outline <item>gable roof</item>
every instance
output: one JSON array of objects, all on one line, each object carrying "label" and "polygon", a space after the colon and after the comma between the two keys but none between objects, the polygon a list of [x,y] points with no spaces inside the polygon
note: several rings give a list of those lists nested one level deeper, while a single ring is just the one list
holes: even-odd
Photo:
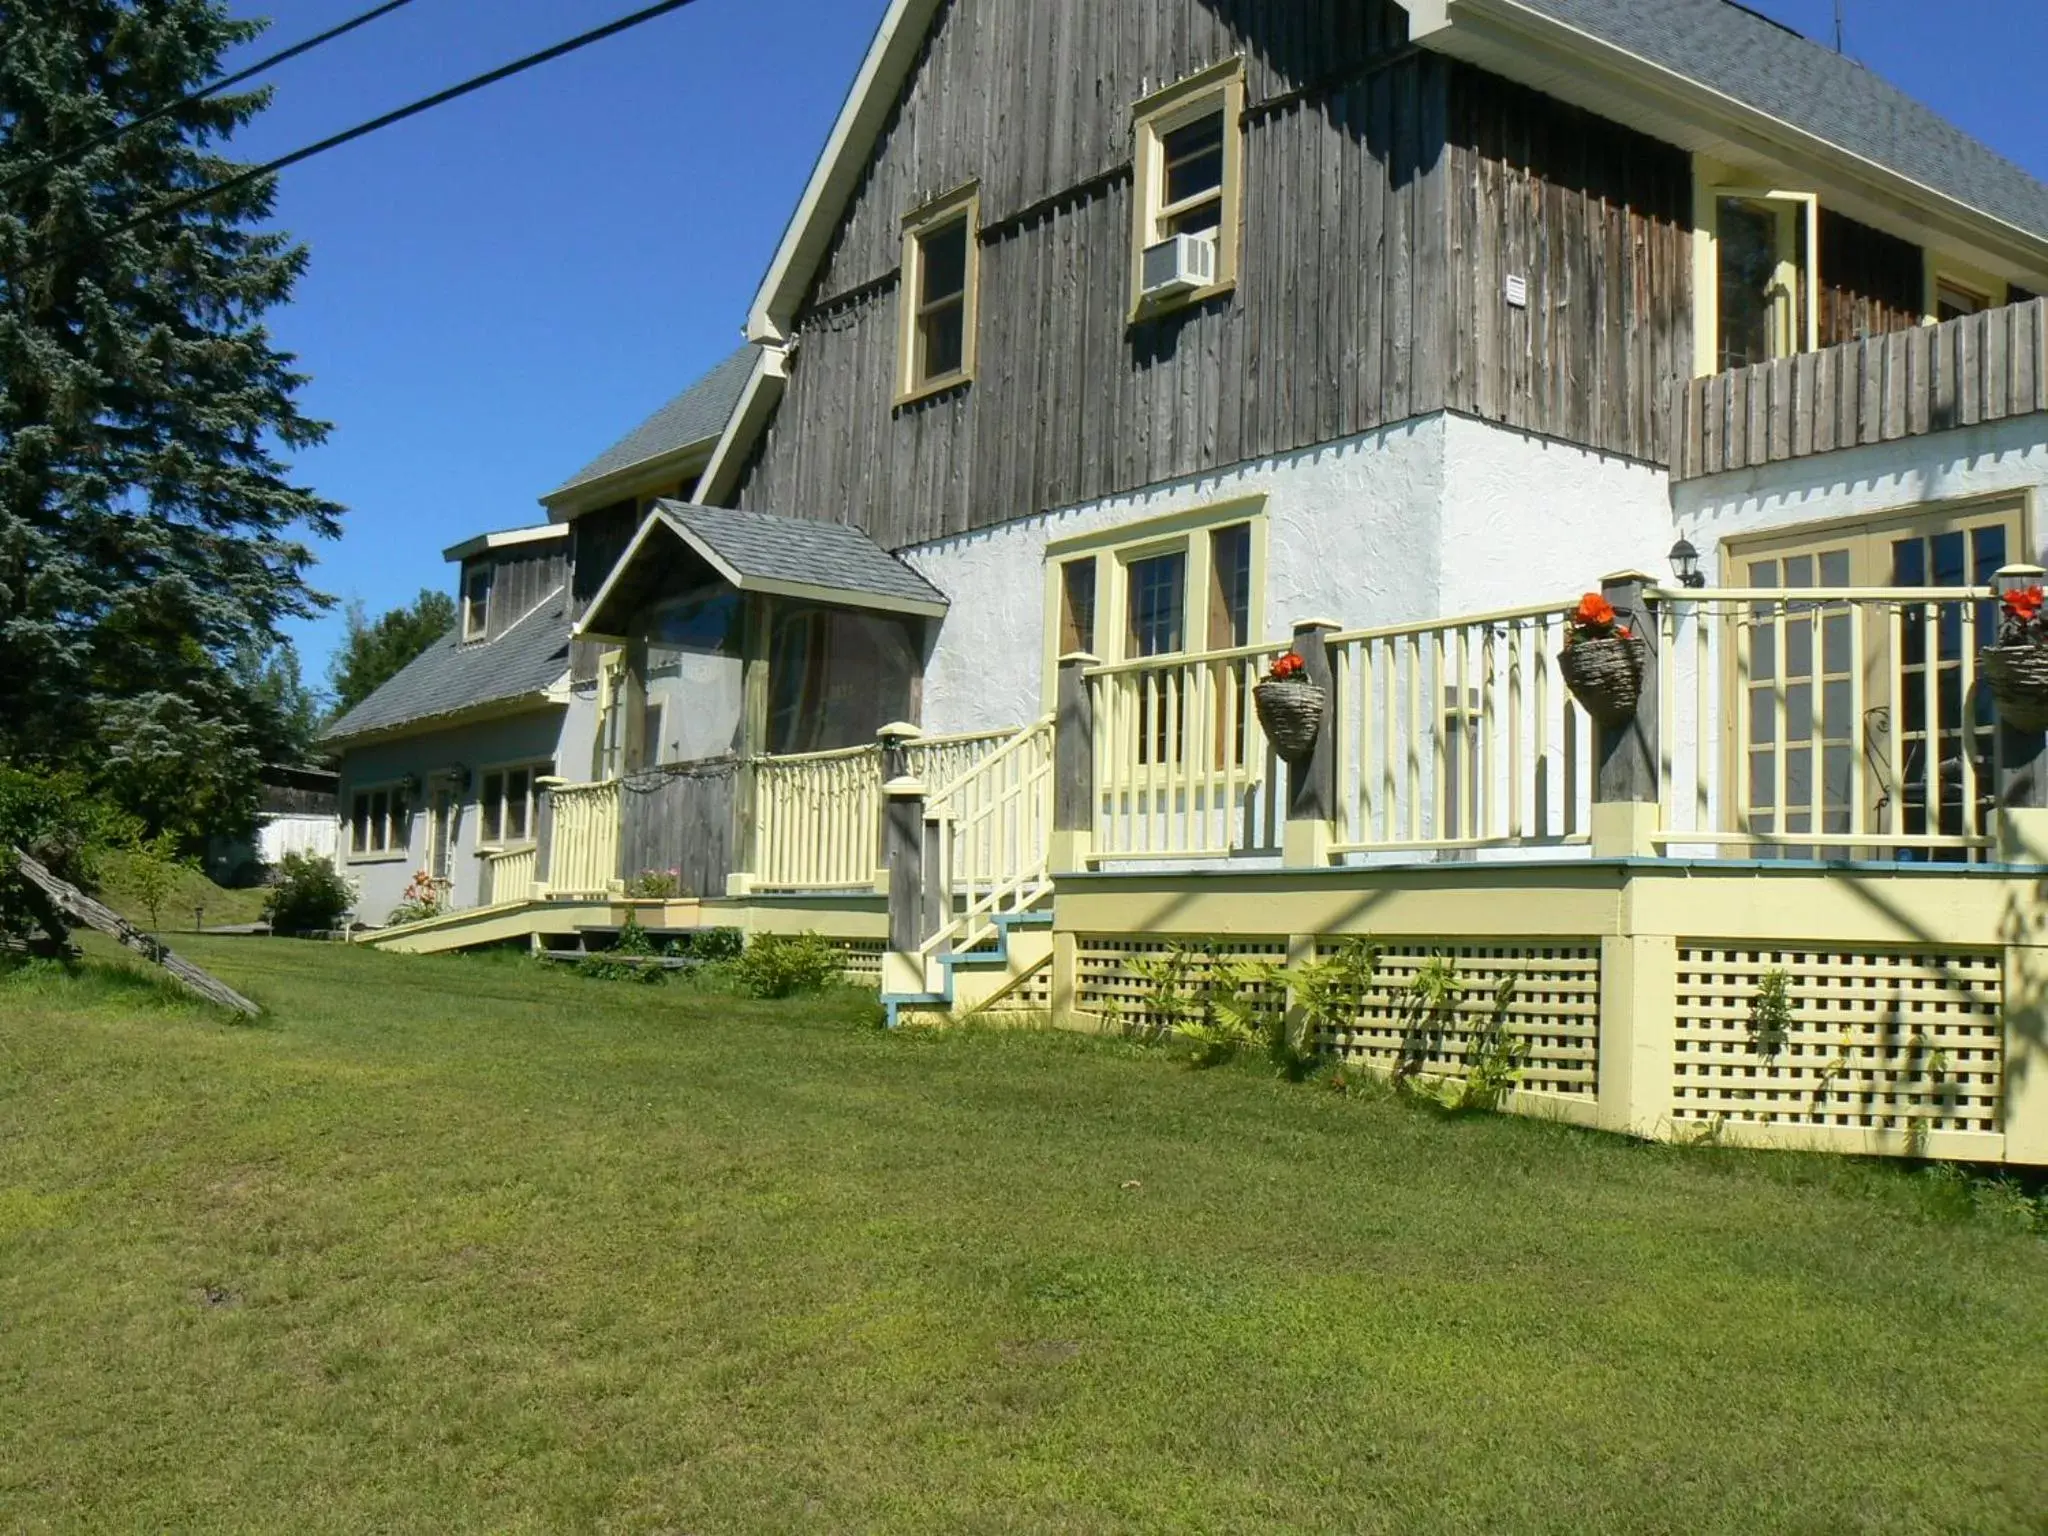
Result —
[{"label": "gable roof", "polygon": [[748,344],[735,351],[541,500],[549,503],[615,475],[658,461],[689,448],[713,443],[722,435],[753,369],[755,348]]},{"label": "gable roof", "polygon": [[1860,63],[1730,0],[1512,0],[1520,8],[1540,14],[1723,94],[1746,106],[2032,235],[2048,240],[2048,186]]},{"label": "gable roof", "polygon": [[856,527],[771,514],[663,500],[657,504],[591,604],[577,633],[620,633],[630,615],[626,610],[641,597],[653,562],[663,559],[661,552],[646,553],[650,539],[664,534],[678,539],[736,590],[772,594],[842,606],[930,616],[944,615],[949,605],[945,595]]},{"label": "gable roof", "polygon": [[536,704],[567,675],[570,628],[567,588],[562,586],[549,595],[534,610],[492,641],[463,644],[459,624],[326,730],[320,740],[332,745],[460,715],[485,705],[504,705],[530,697]]},{"label": "gable roof", "polygon": [[[1597,53],[1641,63],[1711,102],[1712,114],[1768,139],[1821,148],[1911,186],[1918,199],[2048,247],[2048,187],[1874,73],[1729,0],[1395,0],[1410,15],[1411,35],[1425,47],[1474,59],[1501,74],[1612,116],[1630,93],[1651,88],[1639,79],[1604,90],[1581,86],[1576,69]],[[944,0],[892,0],[750,310],[747,335],[758,344],[786,342],[790,324]],[[1581,59],[1549,67],[1514,46],[1467,45],[1465,30],[1535,21],[1568,31]]]}]

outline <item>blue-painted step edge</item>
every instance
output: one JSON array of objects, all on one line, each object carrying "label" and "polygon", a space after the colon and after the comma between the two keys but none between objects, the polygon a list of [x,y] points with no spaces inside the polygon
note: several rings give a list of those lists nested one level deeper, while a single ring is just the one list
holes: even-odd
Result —
[{"label": "blue-painted step edge", "polygon": [[1054,917],[1049,910],[998,915],[994,920],[998,940],[992,949],[939,956],[946,980],[943,991],[923,993],[885,994],[881,998],[886,1010],[886,1027],[893,1029],[899,1026],[901,1009],[905,1007],[950,1007],[955,997],[954,972],[961,967],[980,968],[1006,966],[1009,960],[1009,932],[1014,927],[1042,927],[1051,925]]}]

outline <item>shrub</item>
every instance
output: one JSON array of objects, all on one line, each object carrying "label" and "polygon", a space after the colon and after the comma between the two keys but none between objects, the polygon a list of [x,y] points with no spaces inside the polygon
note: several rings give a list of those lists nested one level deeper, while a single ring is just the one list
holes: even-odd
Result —
[{"label": "shrub", "polygon": [[666,871],[646,870],[625,882],[625,893],[628,898],[648,900],[671,900],[680,894],[681,887],[680,872],[674,868]]},{"label": "shrub", "polygon": [[167,833],[138,844],[129,860],[128,879],[135,898],[148,911],[152,930],[161,929],[161,908],[176,892],[182,877],[192,869],[190,862],[176,857],[174,841]]},{"label": "shrub", "polygon": [[306,854],[287,854],[280,866],[278,877],[266,900],[265,914],[274,932],[297,933],[334,930],[355,900],[355,891],[329,860]]},{"label": "shrub", "polygon": [[618,960],[596,959],[584,961],[580,971],[587,977],[610,981],[631,981],[647,984],[658,984],[665,979],[666,972],[661,966],[633,964],[634,960],[648,960],[662,957],[652,940],[635,918],[630,914],[609,954],[622,957]]},{"label": "shrub", "polygon": [[742,954],[744,946],[742,931],[732,928],[708,928],[681,937],[672,947],[675,952],[703,962],[714,963],[734,960]]},{"label": "shrub", "polygon": [[824,990],[843,981],[846,960],[839,950],[814,932],[791,936],[767,934],[757,935],[731,964],[734,978],[744,991],[762,999],[779,999]]}]

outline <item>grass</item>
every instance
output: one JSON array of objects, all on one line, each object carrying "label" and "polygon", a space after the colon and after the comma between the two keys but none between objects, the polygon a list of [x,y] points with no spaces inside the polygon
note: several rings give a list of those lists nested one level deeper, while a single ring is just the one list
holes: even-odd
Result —
[{"label": "grass", "polygon": [[415,959],[283,941],[201,940],[184,947],[272,1010],[263,1025],[235,1026],[127,969],[28,967],[0,982],[0,1529],[394,1531],[712,1530],[2041,1531],[2048,1506],[2048,1250],[2021,1200],[1954,1179],[1839,1160],[1654,1148],[1522,1120],[1455,1117],[1277,1083],[1251,1069],[1193,1073],[1146,1048],[1034,1032],[881,1033],[858,998],[775,1005],[544,972],[521,958]]},{"label": "grass", "polygon": [[[171,894],[163,901],[158,916],[165,936],[191,932],[196,910],[203,909],[206,927],[252,924],[262,920],[266,892],[263,888],[229,889],[216,884],[197,869],[180,868]],[[102,856],[100,899],[130,921],[146,928],[151,926],[150,913],[136,891],[131,871],[132,856],[116,851]]]}]

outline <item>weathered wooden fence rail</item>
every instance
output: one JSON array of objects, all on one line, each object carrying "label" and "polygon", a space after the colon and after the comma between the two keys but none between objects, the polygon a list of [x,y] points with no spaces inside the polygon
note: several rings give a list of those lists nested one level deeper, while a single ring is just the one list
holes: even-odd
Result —
[{"label": "weathered wooden fence rail", "polygon": [[2048,411],[2048,299],[2036,299],[1932,326],[1915,327],[1687,382],[1674,391],[1670,468],[1674,479],[1683,480]]}]

